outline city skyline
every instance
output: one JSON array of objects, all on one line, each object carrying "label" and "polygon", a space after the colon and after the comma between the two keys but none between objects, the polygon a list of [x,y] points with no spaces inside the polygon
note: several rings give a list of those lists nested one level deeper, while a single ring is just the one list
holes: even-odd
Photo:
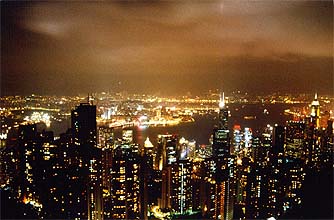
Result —
[{"label": "city skyline", "polygon": [[334,82],[333,65],[333,1],[281,0],[203,0],[63,1],[6,1],[1,1],[0,148],[0,219],[87,219],[91,220],[124,219],[164,220],[193,219],[233,220],[260,219],[333,219]]},{"label": "city skyline", "polygon": [[[185,107],[174,108],[170,102],[163,108],[157,103],[146,104],[125,98],[127,109],[119,101],[116,106],[105,109],[103,105],[112,106],[114,100],[103,93],[106,103],[93,104],[93,98],[76,100],[74,109],[70,104],[73,100],[62,97],[53,97],[49,98],[38,96],[23,97],[24,103],[20,96],[1,98],[2,102],[7,104],[1,110],[1,117],[0,168],[1,216],[5,219],[33,219],[37,218],[54,219],[64,218],[77,219],[145,219],[157,220],[190,218],[195,219],[295,219],[302,218],[331,219],[333,199],[332,198],[333,113],[328,106],[333,98],[319,97],[316,93],[308,109],[305,102],[261,102],[254,105],[247,102],[240,103],[236,106],[227,102],[227,98],[223,92],[218,101],[199,100],[203,103],[215,105],[214,110],[209,110],[208,106],[201,109]],[[278,110],[282,106],[291,106],[283,112],[288,114],[290,119],[274,125],[272,119],[268,125],[261,125],[261,132],[257,132],[244,124],[236,125],[232,115],[242,116],[243,112],[231,113],[229,109],[246,108],[247,120],[254,120],[260,125],[259,119],[273,113],[276,119],[282,114],[281,110],[269,113],[267,109],[270,105]],[[19,115],[31,110],[52,113],[51,122],[57,124],[64,119],[71,121],[70,129],[58,136],[51,130],[39,126],[51,118],[42,113],[39,123],[35,112],[28,118]],[[203,144],[198,135],[192,140],[181,136],[182,127],[190,134],[197,130],[203,133],[208,129],[209,144]],[[169,119],[183,119],[176,124],[162,125],[146,124],[148,118]],[[127,118],[138,118],[137,122],[132,123],[127,119],[127,125],[114,125],[113,121],[123,115]],[[159,127],[168,132],[173,127],[181,129],[174,133],[165,135]],[[146,129],[155,129],[158,135],[144,134]],[[208,120],[211,116],[215,124],[210,126]],[[250,110],[254,107],[262,111],[256,113]],[[209,127],[201,125],[201,120],[205,120]],[[139,141],[146,137],[144,145]],[[196,120],[182,120],[190,117]],[[42,108],[45,103],[48,107]]]},{"label": "city skyline", "polygon": [[190,93],[199,94],[210,89],[224,89],[225,91],[238,89],[250,92],[288,92],[295,93],[304,92],[333,94],[333,1],[229,1],[187,2],[167,1],[123,2],[119,1],[86,3],[80,2],[16,2],[1,2],[1,95],[52,94],[63,95],[114,90],[123,90],[133,92],[171,94]]}]

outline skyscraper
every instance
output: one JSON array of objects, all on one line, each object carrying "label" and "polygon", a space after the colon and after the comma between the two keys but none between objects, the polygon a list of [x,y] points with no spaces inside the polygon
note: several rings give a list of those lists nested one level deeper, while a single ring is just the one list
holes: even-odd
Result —
[{"label": "skyscraper", "polygon": [[154,192],[154,176],[153,163],[155,155],[154,152],[154,147],[150,140],[149,141],[149,137],[148,136],[144,143],[144,151],[142,156],[141,167],[141,171],[140,175],[142,180],[141,183],[141,198],[143,202],[141,207],[142,211],[142,217],[140,218],[148,219],[148,209],[149,205],[153,203],[154,205],[154,200],[152,197],[151,193]]},{"label": "skyscraper", "polygon": [[273,140],[271,152],[270,163],[271,166],[269,182],[268,186],[270,190],[269,192],[268,209],[268,217],[277,217],[282,214],[283,205],[284,189],[285,185],[283,185],[283,174],[284,176],[283,170],[285,161],[284,160],[284,156],[285,134],[285,126],[275,125],[273,132]]},{"label": "skyscraper", "polygon": [[87,200],[87,215],[88,219],[103,219],[103,212],[102,189],[102,182],[100,177],[102,168],[101,164],[102,158],[102,153],[101,149],[97,148],[97,137],[96,114],[96,106],[89,103],[82,103],[74,109],[71,113],[72,127],[73,137],[79,161],[79,166],[82,171],[82,176],[84,184],[83,192],[86,196]]},{"label": "skyscraper", "polygon": [[234,125],[233,132],[233,152],[231,152],[235,155],[239,155],[238,154],[241,149],[241,146],[242,142],[243,134],[242,134],[240,125]]},{"label": "skyscraper", "polygon": [[319,128],[320,124],[320,104],[318,100],[318,96],[316,92],[315,95],[314,99],[311,104],[311,122],[314,123],[315,127],[315,128]]},{"label": "skyscraper", "polygon": [[215,200],[216,198],[215,207],[215,211],[214,218],[219,219],[233,219],[233,202],[232,195],[230,194],[232,187],[232,178],[231,180],[232,172],[231,167],[230,142],[230,137],[228,125],[228,118],[229,114],[227,106],[225,102],[224,92],[219,103],[218,127],[214,128],[213,135],[213,159],[216,165],[216,172],[215,177],[216,181]]},{"label": "skyscraper", "polygon": [[172,170],[176,171],[176,168],[172,169],[172,165],[176,162],[177,158],[177,152],[178,136],[176,135],[159,135],[158,138],[158,152],[159,154],[162,173],[162,178],[161,199],[160,206],[161,208],[166,209],[171,208],[171,193],[172,187],[171,185],[173,176],[172,175]]},{"label": "skyscraper", "polygon": [[34,172],[33,168],[36,168],[35,160],[33,158],[37,156],[36,154],[40,151],[41,146],[37,145],[37,128],[36,123],[32,125],[22,125],[19,127],[18,146],[19,144],[18,153],[19,151],[18,164],[19,172],[18,185],[20,188],[18,191],[20,200],[24,199],[35,200],[36,195],[35,190],[35,185],[36,185],[35,181]]},{"label": "skyscraper", "polygon": [[306,139],[305,144],[306,158],[306,162],[309,166],[310,167],[320,169],[320,165],[321,161],[320,162],[321,146],[321,139],[320,118],[320,104],[317,98],[317,94],[315,94],[315,97],[311,104],[311,108],[310,117],[306,118],[307,119],[306,124]]},{"label": "skyscraper", "polygon": [[218,181],[226,180],[228,177],[228,171],[227,167],[228,163],[228,160],[230,156],[230,138],[228,124],[228,109],[224,99],[224,95],[223,93],[223,97],[220,101],[219,106],[219,116],[218,127],[215,127],[213,133],[213,157],[216,163],[217,167],[217,175],[216,177]]},{"label": "skyscraper", "polygon": [[140,219],[140,180],[139,176],[140,172],[140,165],[138,159],[138,153],[132,149],[133,146],[126,144],[122,144],[117,146],[114,153],[112,165],[112,174],[113,178],[111,180],[112,192],[111,190],[112,203],[110,208],[111,212],[111,219]]},{"label": "skyscraper", "polygon": [[90,146],[92,147],[96,147],[97,143],[97,136],[96,113],[96,106],[89,103],[82,103],[74,109],[71,113],[71,126],[73,133],[73,137],[76,145],[80,145],[83,147],[81,148]]}]

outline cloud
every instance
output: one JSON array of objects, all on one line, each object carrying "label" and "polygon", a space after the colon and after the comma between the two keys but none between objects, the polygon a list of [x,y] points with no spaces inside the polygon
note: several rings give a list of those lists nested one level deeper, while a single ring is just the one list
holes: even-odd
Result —
[{"label": "cloud", "polygon": [[[319,68],[319,63],[323,62],[325,67],[329,68],[326,58],[333,58],[333,15],[331,2],[278,1],[212,1],[160,2],[152,1],[129,3],[111,1],[107,3],[77,2],[38,2],[28,3],[23,7],[16,4],[6,6],[9,10],[3,10],[2,17],[6,31],[1,32],[3,61],[2,70],[11,77],[26,72],[32,73],[31,82],[46,75],[50,76],[67,75],[70,80],[73,76],[83,81],[91,76],[96,78],[110,77],[111,81],[115,78],[122,78],[123,82],[128,76],[129,86],[136,83],[136,75],[146,79],[167,75],[178,76],[174,79],[187,79],[185,84],[179,85],[189,88],[194,88],[210,74],[220,78],[226,76],[231,84],[239,85],[234,79],[243,77],[248,68],[242,68],[242,64],[263,74],[270,74],[270,67],[263,71],[261,67],[271,64],[272,72],[287,72],[279,66],[282,65],[294,70],[291,74],[303,82],[307,80],[296,76],[306,69],[300,64],[306,59],[315,66],[304,65],[315,71],[323,71],[325,76],[331,70]],[[211,83],[216,84],[214,77],[208,77]],[[19,84],[8,90],[14,90],[23,85]],[[247,84],[243,84],[247,89],[252,87]],[[38,79],[42,85],[43,80]],[[308,74],[314,74],[307,70]]]}]

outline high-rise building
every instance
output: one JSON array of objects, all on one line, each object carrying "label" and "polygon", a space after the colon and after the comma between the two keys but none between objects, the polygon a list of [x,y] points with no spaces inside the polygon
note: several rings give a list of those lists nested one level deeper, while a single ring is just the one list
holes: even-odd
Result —
[{"label": "high-rise building", "polygon": [[270,160],[270,174],[268,186],[270,191],[269,190],[268,210],[267,217],[274,217],[276,218],[282,214],[283,210],[283,199],[286,185],[283,184],[283,178],[284,173],[283,170],[285,161],[284,158],[285,133],[285,126],[275,125],[273,132],[273,139]]},{"label": "high-rise building", "polygon": [[[56,183],[57,187],[53,188],[50,192],[51,201],[54,201],[62,204],[65,214],[65,218],[76,219],[74,218],[80,219],[87,218],[87,201],[85,193],[87,189],[83,169],[80,165],[80,156],[76,148],[78,146],[73,143],[72,133],[70,129],[65,133],[61,134],[59,139],[54,143],[59,147],[58,155],[58,159],[57,164],[53,165],[55,166],[58,179],[51,181]],[[62,218],[60,215],[56,218]]]},{"label": "high-rise building", "polygon": [[215,179],[216,183],[215,192],[215,211],[214,218],[219,219],[233,219],[233,198],[231,193],[233,186],[233,173],[231,165],[232,165],[230,151],[230,137],[228,123],[228,118],[229,114],[227,106],[225,102],[224,92],[219,104],[218,127],[214,128],[213,135],[213,160],[215,161],[216,167]]},{"label": "high-rise building", "polygon": [[311,115],[311,122],[316,126],[314,127],[318,129],[320,126],[320,104],[318,100],[318,96],[316,92],[314,99],[311,104],[311,112],[310,117]]},{"label": "high-rise building", "polygon": [[138,158],[139,155],[133,150],[131,145],[122,144],[117,146],[114,153],[112,165],[112,174],[111,185],[112,189],[111,194],[112,202],[111,207],[107,207],[111,210],[111,219],[140,219],[140,180],[139,176],[140,172],[140,166]]},{"label": "high-rise building", "polygon": [[230,152],[234,154],[234,155],[238,155],[238,154],[242,149],[242,142],[243,136],[240,125],[234,125],[233,132],[233,152]]},{"label": "high-rise building", "polygon": [[334,144],[333,125],[333,120],[328,120],[327,122],[327,126],[326,130],[322,131],[324,132],[323,137],[322,144],[322,156],[321,161],[326,164],[331,164],[333,163],[333,159],[332,155],[333,155]]},{"label": "high-rise building", "polygon": [[74,109],[71,113],[71,126],[73,134],[74,141],[76,145],[80,145],[82,150],[85,148],[92,147],[96,147],[97,145],[97,135],[96,112],[96,106],[88,103],[82,103]]},{"label": "high-rise building", "polygon": [[303,148],[304,144],[305,132],[305,123],[302,121],[290,121],[287,123],[286,130],[286,143],[284,147],[284,153],[285,157],[292,158],[297,158],[301,159],[304,155],[303,154],[304,149]]},{"label": "high-rise building", "polygon": [[122,138],[123,142],[125,142],[129,144],[132,144],[133,142],[133,130],[129,129],[126,129],[122,130]]},{"label": "high-rise building", "polygon": [[173,210],[181,215],[192,211],[192,184],[191,180],[192,168],[192,162],[186,158],[179,158],[178,162],[175,165],[177,166],[172,166],[172,171],[174,167],[175,168],[177,169],[176,172],[171,172],[176,174],[177,178],[176,180],[176,177],[172,183],[172,190],[171,192],[172,202],[171,206]]},{"label": "high-rise building", "polygon": [[89,103],[82,103],[74,109],[71,113],[71,120],[73,136],[75,146],[78,156],[80,169],[82,169],[82,176],[84,184],[83,193],[86,195],[87,207],[88,208],[83,210],[86,211],[87,209],[87,215],[88,219],[103,219],[103,209],[102,186],[102,150],[99,148],[97,148],[97,135],[96,112],[96,106]]},{"label": "high-rise building", "polygon": [[37,128],[36,123],[32,125],[23,125],[19,126],[18,146],[19,156],[18,161],[19,161],[18,165],[19,175],[18,181],[19,181],[18,185],[20,188],[18,191],[20,200],[28,199],[31,200],[35,200],[37,195],[35,195],[36,190],[35,189],[36,187],[35,182],[36,180],[34,176],[34,172],[33,168],[37,168],[36,160],[33,160],[41,150],[41,146],[38,145],[37,140]]},{"label": "high-rise building", "polygon": [[247,185],[246,190],[247,190],[246,201],[246,209],[245,211],[246,219],[254,219],[261,218],[260,216],[261,210],[265,208],[266,203],[263,203],[263,198],[264,196],[262,191],[265,191],[264,186],[266,184],[262,183],[265,181],[264,175],[261,171],[263,169],[252,162],[251,161],[250,171],[248,175],[247,181]]},{"label": "high-rise building", "polygon": [[218,127],[214,128],[213,135],[213,146],[212,144],[213,152],[213,157],[216,163],[217,169],[216,171],[217,175],[216,177],[218,182],[223,181],[228,179],[228,161],[230,157],[230,140],[228,124],[228,109],[225,103],[224,96],[223,94],[223,97],[220,102],[219,105],[219,116]]},{"label": "high-rise building", "polygon": [[252,144],[250,150],[250,157],[253,159],[251,160],[257,164],[261,164],[263,160],[264,161],[266,160],[267,152],[265,148],[263,146],[261,139],[262,138],[258,136],[254,136],[252,142]]},{"label": "high-rise building", "polygon": [[[162,171],[162,178],[161,199],[160,204],[159,206],[163,209],[170,209],[171,207],[171,193],[172,187],[171,185],[173,176],[172,175],[172,170],[171,165],[175,163],[177,159],[178,140],[178,136],[176,135],[158,135],[158,156],[157,160],[160,156],[159,166]],[[177,168],[172,169],[175,171],[176,169]]]},{"label": "high-rise building", "polygon": [[[54,143],[53,133],[44,131],[41,133],[37,132],[37,128],[36,123],[32,125],[20,125],[19,128],[18,155],[18,165],[19,171],[16,182],[18,199],[24,203],[32,205],[39,213],[40,217],[55,218],[66,218],[71,216],[71,215],[67,206],[68,196],[65,195],[69,190],[62,185],[66,180],[63,175],[64,171],[63,161],[61,155],[66,153],[61,151],[60,147]],[[47,194],[44,192],[50,192]]]},{"label": "high-rise building", "polygon": [[305,167],[303,161],[299,158],[293,158],[289,157],[291,158],[285,158],[286,163],[285,161],[283,172],[284,172],[283,177],[283,181],[282,185],[285,185],[284,191],[285,193],[283,200],[283,212],[287,212],[290,209],[300,209],[302,205],[302,185],[304,181],[306,173]]},{"label": "high-rise building", "polygon": [[105,126],[102,126],[98,127],[98,147],[101,148],[105,148],[112,149],[115,141],[114,139],[114,135],[113,128],[112,128]]},{"label": "high-rise building", "polygon": [[[98,128],[98,146],[102,151],[102,162],[101,160],[102,166],[102,182],[103,190],[105,194],[109,194],[111,189],[110,180],[112,178],[111,174],[112,160],[112,155],[114,147],[114,136],[113,129],[109,127],[102,127],[102,126]],[[105,196],[107,200],[110,198]],[[105,202],[108,203],[108,201]]]},{"label": "high-rise building", "polygon": [[163,154],[162,159],[163,163],[162,174],[162,179],[161,198],[159,206],[163,209],[168,210],[173,213],[177,215],[183,215],[192,211],[192,203],[193,205],[192,197],[193,193],[192,188],[192,184],[191,180],[193,167],[190,158],[192,154],[193,143],[186,140],[182,138],[178,141],[178,135],[158,135],[158,144],[162,150]]},{"label": "high-rise building", "polygon": [[321,160],[320,162],[321,154],[321,137],[322,133],[320,127],[320,104],[317,98],[317,94],[315,94],[315,97],[311,104],[311,111],[310,116],[306,118],[306,131],[305,129],[306,136],[304,148],[305,152],[305,162],[309,168],[315,168],[319,170],[320,168]]},{"label": "high-rise building", "polygon": [[156,154],[154,152],[154,147],[152,143],[149,139],[149,137],[148,136],[144,143],[144,149],[141,162],[141,171],[140,176],[142,180],[141,183],[141,196],[142,204],[141,206],[142,214],[141,218],[146,219],[148,219],[148,212],[149,206],[153,204],[157,204],[157,200],[155,199],[156,197],[152,195],[152,194],[156,195],[155,188],[156,182],[154,181],[155,177],[154,175],[155,171],[153,168],[153,162],[155,158]]},{"label": "high-rise building", "polygon": [[252,132],[251,128],[246,127],[244,130],[244,144],[245,148],[247,148],[251,147],[252,141]]},{"label": "high-rise building", "polygon": [[265,207],[261,207],[261,189],[263,190],[261,178],[262,178],[259,168],[251,159],[252,158],[244,157],[242,159],[238,159],[237,163],[236,172],[236,194],[235,205],[234,218],[242,219],[243,218],[250,219],[254,219],[260,217],[260,210]]}]

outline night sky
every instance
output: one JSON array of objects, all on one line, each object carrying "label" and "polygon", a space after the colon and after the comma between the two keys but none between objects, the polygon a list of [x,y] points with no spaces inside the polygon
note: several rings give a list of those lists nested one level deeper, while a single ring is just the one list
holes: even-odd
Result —
[{"label": "night sky", "polygon": [[305,92],[333,94],[333,1],[267,1],[166,1],[124,2],[110,1],[85,3],[81,2],[20,2],[1,2],[1,95],[51,94],[64,95],[93,92],[124,90],[131,92],[158,93],[165,95],[184,94],[188,92],[199,94],[210,89],[219,89],[227,91],[240,90],[252,93],[290,92],[295,93]]}]

